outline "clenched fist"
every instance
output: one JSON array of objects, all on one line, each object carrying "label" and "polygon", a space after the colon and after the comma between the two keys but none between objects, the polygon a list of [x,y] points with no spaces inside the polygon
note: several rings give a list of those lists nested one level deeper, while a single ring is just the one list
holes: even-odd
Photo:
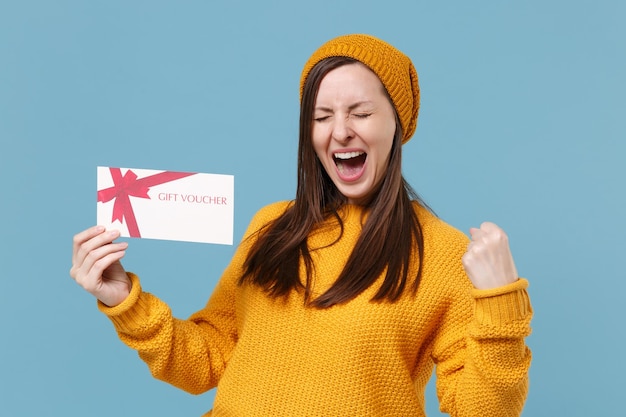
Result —
[{"label": "clenched fist", "polygon": [[508,237],[502,229],[493,223],[485,222],[478,228],[470,228],[471,239],[466,252],[462,258],[462,262],[466,272],[476,289],[488,289],[500,287],[515,282],[518,278],[517,272],[509,246]]}]

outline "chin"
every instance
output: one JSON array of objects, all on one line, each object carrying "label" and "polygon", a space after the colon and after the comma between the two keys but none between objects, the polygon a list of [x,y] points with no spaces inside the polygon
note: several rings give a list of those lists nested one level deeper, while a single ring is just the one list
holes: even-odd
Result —
[{"label": "chin", "polygon": [[349,204],[361,205],[365,205],[370,202],[372,197],[371,193],[357,193],[343,192],[340,188],[339,190],[342,194],[347,200]]}]

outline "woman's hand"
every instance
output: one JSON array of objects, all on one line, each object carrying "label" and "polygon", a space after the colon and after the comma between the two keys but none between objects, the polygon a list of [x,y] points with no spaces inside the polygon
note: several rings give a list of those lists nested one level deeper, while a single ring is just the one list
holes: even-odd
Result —
[{"label": "woman's hand", "polygon": [[73,245],[72,266],[70,270],[70,276],[80,285],[104,304],[111,307],[118,305],[129,295],[131,287],[131,282],[120,262],[128,245],[126,242],[112,243],[120,235],[119,231],[107,231],[101,226],[95,226],[73,236]]},{"label": "woman's hand", "polygon": [[504,231],[493,223],[485,222],[478,228],[470,228],[471,240],[466,252],[462,258],[462,262],[468,276],[476,289],[488,289],[503,286],[515,282],[518,278],[517,272],[511,252],[509,247],[508,238]]}]

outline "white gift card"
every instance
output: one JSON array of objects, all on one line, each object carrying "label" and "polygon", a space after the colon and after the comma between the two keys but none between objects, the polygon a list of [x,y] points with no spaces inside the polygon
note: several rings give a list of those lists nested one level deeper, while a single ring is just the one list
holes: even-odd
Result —
[{"label": "white gift card", "polygon": [[122,236],[132,237],[223,244],[233,245],[234,204],[234,177],[230,175],[178,172],[128,168],[97,167],[97,224],[103,225],[108,229],[119,229]]}]

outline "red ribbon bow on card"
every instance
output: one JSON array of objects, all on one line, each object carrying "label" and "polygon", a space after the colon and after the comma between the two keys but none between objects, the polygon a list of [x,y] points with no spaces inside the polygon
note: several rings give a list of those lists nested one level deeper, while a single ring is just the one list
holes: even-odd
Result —
[{"label": "red ribbon bow on card", "polygon": [[98,191],[98,202],[107,202],[115,198],[112,221],[118,220],[123,224],[125,218],[127,225],[130,237],[141,237],[133,209],[129,197],[132,196],[141,198],[150,199],[148,194],[150,187],[183,178],[195,174],[179,172],[166,171],[153,175],[137,179],[137,175],[130,169],[122,176],[120,168],[109,168],[115,186]]}]

